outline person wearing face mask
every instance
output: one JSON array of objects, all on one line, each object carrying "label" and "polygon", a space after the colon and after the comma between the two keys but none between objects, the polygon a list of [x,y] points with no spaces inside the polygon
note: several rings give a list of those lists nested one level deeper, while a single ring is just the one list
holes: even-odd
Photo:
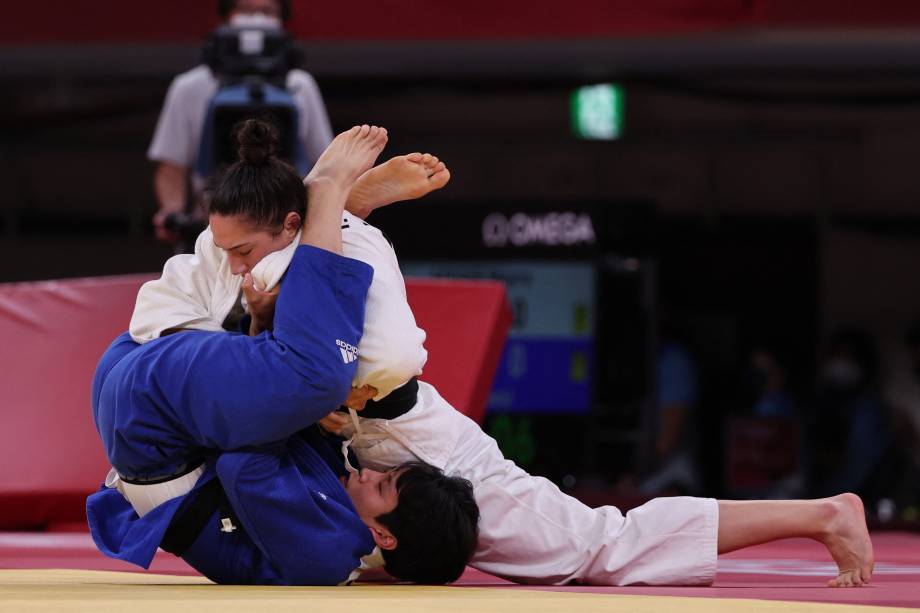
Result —
[{"label": "person wearing face mask", "polygon": [[892,442],[892,437],[887,412],[878,389],[879,370],[877,353],[873,342],[865,331],[854,328],[845,328],[834,333],[829,341],[825,359],[819,373],[818,410],[814,426],[814,435],[818,443],[815,455],[814,478],[818,494],[851,490],[871,497],[871,483]]},{"label": "person wearing face mask", "polygon": [[[180,237],[171,226],[171,219],[188,214],[192,219],[204,219],[199,202],[206,179],[192,170],[196,163],[209,102],[218,91],[219,81],[208,66],[202,64],[174,78],[169,88],[147,155],[149,159],[157,164],[154,174],[154,189],[158,205],[153,221],[156,236],[161,240],[175,243]],[[287,73],[286,88],[291,94],[299,114],[299,140],[303,146],[307,165],[311,167],[332,140],[332,131],[322,97],[314,78],[304,70],[294,69]],[[280,28],[290,17],[290,0],[218,0],[218,12],[224,24],[258,23],[262,27]],[[187,201],[187,187],[191,183],[191,207]]]}]

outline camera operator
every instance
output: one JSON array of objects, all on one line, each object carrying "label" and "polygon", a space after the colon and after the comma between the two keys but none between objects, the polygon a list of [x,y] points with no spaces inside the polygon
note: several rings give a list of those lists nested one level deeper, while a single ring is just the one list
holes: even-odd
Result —
[{"label": "camera operator", "polygon": [[[152,219],[156,235],[161,241],[176,242],[182,239],[190,220],[205,225],[200,198],[206,178],[194,171],[210,100],[216,95],[220,85],[219,79],[207,65],[202,64],[174,78],[169,88],[147,156],[157,164],[154,177],[154,187],[159,209]],[[293,98],[299,117],[299,136],[309,168],[332,140],[331,127],[318,86],[311,75],[298,69],[288,71],[285,86]],[[218,11],[224,25],[235,25],[259,16],[261,23],[280,29],[290,15],[290,0],[218,0]],[[189,179],[191,183],[191,203],[186,203]]]}]

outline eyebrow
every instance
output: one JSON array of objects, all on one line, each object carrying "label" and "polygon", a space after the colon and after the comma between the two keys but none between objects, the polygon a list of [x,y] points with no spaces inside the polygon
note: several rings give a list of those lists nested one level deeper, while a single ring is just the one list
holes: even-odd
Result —
[{"label": "eyebrow", "polygon": [[251,244],[248,242],[244,242],[228,248],[221,247],[216,241],[214,241],[214,245],[220,249],[227,251],[237,250],[238,249],[242,247]]}]

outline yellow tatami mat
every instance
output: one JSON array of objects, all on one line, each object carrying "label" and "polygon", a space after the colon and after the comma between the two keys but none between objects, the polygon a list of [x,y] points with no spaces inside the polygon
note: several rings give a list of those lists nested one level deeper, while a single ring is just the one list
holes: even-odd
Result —
[{"label": "yellow tatami mat", "polygon": [[536,613],[561,611],[583,613],[607,612],[654,613],[697,613],[792,612],[827,613],[833,611],[882,613],[909,610],[896,608],[728,599],[640,596],[544,591],[525,589],[383,585],[363,585],[341,588],[320,588],[216,586],[199,577],[79,570],[0,570],[0,612],[41,611],[144,613],[178,613],[182,612],[251,613],[264,611],[274,613],[314,611],[325,613],[353,611],[381,613],[438,612],[469,612]]}]

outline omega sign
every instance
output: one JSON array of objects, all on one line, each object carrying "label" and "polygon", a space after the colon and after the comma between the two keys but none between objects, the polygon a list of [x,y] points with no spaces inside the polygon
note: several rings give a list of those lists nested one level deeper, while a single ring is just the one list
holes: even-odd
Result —
[{"label": "omega sign", "polygon": [[533,214],[519,212],[508,217],[501,213],[492,213],[485,218],[482,226],[483,244],[487,247],[522,247],[534,245],[556,246],[593,245],[596,241],[594,229],[590,216],[586,213],[556,212]]}]

